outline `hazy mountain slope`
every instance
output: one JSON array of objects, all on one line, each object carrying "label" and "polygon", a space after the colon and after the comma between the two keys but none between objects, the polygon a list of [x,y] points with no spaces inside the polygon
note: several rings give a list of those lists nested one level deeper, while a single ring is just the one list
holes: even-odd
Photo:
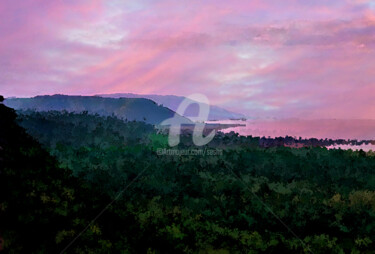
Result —
[{"label": "hazy mountain slope", "polygon": [[[181,96],[167,95],[145,95],[141,94],[121,93],[116,93],[114,94],[103,94],[98,96],[109,98],[145,98],[153,100],[157,103],[169,108],[174,111],[176,111],[181,102],[186,98]],[[208,120],[216,120],[235,119],[239,119],[246,118],[245,115],[237,113],[231,112],[222,108],[216,106],[210,105],[210,111]],[[198,106],[195,104],[189,107],[186,111],[184,117],[197,116],[198,110]]]},{"label": "hazy mountain slope", "polygon": [[[157,104],[152,100],[141,98],[105,98],[93,96],[76,96],[54,95],[52,96],[38,96],[31,98],[10,98],[5,101],[5,104],[9,107],[19,110],[51,111],[53,110],[57,111],[80,112],[86,111],[90,114],[98,114],[102,116],[107,116],[114,115],[122,119],[141,121],[144,121],[151,124],[158,124],[164,120],[172,117],[176,114],[170,109]],[[182,116],[176,116],[185,122],[189,122],[189,120],[181,117]]]}]

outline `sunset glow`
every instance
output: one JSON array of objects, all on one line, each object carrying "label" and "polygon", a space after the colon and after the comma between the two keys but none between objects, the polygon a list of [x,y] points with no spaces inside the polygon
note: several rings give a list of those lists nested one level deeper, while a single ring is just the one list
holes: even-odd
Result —
[{"label": "sunset glow", "polygon": [[0,92],[5,96],[33,96],[43,94],[76,94],[89,95],[120,92],[185,95],[199,92],[204,94],[215,104],[251,117],[375,119],[374,94],[375,90],[375,4],[369,0],[353,0],[309,1],[295,0],[279,1],[273,0],[235,1],[173,1],[169,0],[153,1],[129,1],[125,0],[95,1],[49,1],[27,0],[23,1],[3,0],[0,4],[0,35]]}]

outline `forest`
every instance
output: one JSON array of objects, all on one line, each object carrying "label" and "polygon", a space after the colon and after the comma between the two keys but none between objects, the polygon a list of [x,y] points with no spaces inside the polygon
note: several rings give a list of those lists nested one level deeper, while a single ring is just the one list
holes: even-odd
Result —
[{"label": "forest", "polygon": [[[166,156],[158,154],[157,149],[168,148],[167,136],[156,131],[153,126],[143,122],[122,120],[112,116],[101,116],[88,113],[18,111],[0,105],[0,233],[4,241],[4,253],[250,253],[374,253],[375,245],[375,154],[371,152],[344,150],[329,150],[323,147],[304,147],[299,149],[287,147],[259,147],[259,137],[246,137],[231,133],[227,134],[219,133],[204,149],[223,151],[212,156],[202,155]],[[183,150],[195,149],[190,136],[185,133],[176,149]]]}]

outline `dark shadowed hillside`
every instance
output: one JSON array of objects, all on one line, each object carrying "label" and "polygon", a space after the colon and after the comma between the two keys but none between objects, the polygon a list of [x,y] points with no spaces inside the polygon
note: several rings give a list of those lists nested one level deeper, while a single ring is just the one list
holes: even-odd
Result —
[{"label": "dark shadowed hillside", "polygon": [[[98,114],[102,116],[109,116],[113,115],[121,119],[126,119],[130,121],[143,121],[152,124],[159,124],[164,120],[174,116],[175,112],[165,107],[157,105],[154,101],[148,99],[138,98],[104,98],[92,96],[76,96],[55,95],[51,96],[38,96],[31,98],[10,98],[5,101],[6,105],[17,110],[25,110],[29,109],[37,111],[57,111],[78,112],[82,112],[86,111],[90,114]],[[190,121],[177,115],[184,122],[189,123]]]},{"label": "dark shadowed hillside", "polygon": [[[94,190],[86,188],[83,182],[71,176],[71,171],[57,167],[57,161],[20,127],[15,123],[16,115],[14,111],[0,103],[0,239],[4,241],[0,245],[0,253],[59,253],[69,242],[75,233],[89,223],[94,213],[106,203],[109,199],[101,199],[102,195]],[[93,195],[88,202],[82,200],[91,195]],[[98,240],[91,239],[89,245]]]}]

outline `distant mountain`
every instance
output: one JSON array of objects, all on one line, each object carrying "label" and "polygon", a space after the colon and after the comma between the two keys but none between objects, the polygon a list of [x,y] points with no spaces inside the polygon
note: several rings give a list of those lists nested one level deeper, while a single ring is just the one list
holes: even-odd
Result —
[{"label": "distant mountain", "polygon": [[[86,111],[90,114],[98,114],[102,116],[107,116],[114,115],[119,118],[123,119],[141,121],[152,124],[158,124],[167,119],[175,116],[175,112],[170,109],[156,104],[153,100],[142,98],[105,98],[94,96],[78,96],[56,95],[50,96],[38,96],[31,98],[7,98],[4,103],[9,107],[19,110],[52,111],[82,112]],[[178,120],[185,123],[192,123],[191,121],[181,116],[177,115]]]},{"label": "distant mountain", "polygon": [[[114,94],[101,94],[96,96],[111,98],[145,98],[150,99],[161,105],[165,106],[174,111],[176,111],[178,107],[181,103],[186,97],[170,95],[149,95],[125,93],[116,93]],[[208,120],[213,120],[242,119],[247,117],[242,114],[231,112],[222,108],[216,106],[210,105],[210,111]],[[199,105],[195,104],[188,107],[184,115],[182,116],[189,117],[193,117],[198,115],[198,106]]]}]

